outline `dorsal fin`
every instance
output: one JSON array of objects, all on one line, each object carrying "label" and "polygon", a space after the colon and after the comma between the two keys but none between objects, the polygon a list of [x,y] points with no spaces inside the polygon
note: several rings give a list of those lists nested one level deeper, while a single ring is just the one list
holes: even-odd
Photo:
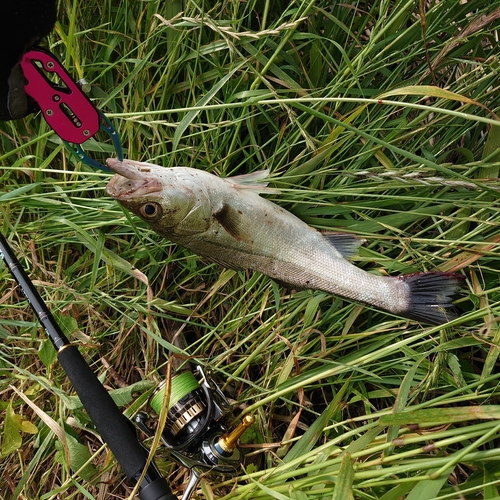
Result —
[{"label": "dorsal fin", "polygon": [[337,251],[341,253],[343,257],[347,259],[355,255],[360,245],[362,245],[366,240],[363,239],[351,234],[347,233],[335,232],[330,232],[326,231],[322,233],[323,235],[331,245],[335,247]]},{"label": "dorsal fin", "polygon": [[281,193],[278,189],[272,188],[267,187],[268,183],[267,181],[261,182],[262,180],[267,178],[269,174],[269,170],[262,170],[247,174],[239,175],[227,178],[225,178],[233,184],[235,188],[242,189],[247,189],[252,190],[258,193],[279,194]]}]

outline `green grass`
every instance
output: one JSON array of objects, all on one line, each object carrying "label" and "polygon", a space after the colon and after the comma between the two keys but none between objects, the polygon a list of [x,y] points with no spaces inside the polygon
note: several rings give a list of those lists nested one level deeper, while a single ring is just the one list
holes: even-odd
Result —
[{"label": "green grass", "polygon": [[[170,166],[190,166],[226,176],[270,168],[273,186],[283,191],[272,199],[317,229],[351,231],[368,240],[355,263],[369,272],[394,275],[436,269],[463,273],[467,280],[458,304],[463,316],[444,327],[429,328],[321,293],[285,291],[260,274],[224,270],[159,237],[104,193],[109,174],[91,170],[71,157],[39,116],[0,125],[0,227],[55,315],[109,389],[135,394],[138,380],[159,381],[174,338],[181,331],[188,346],[179,352],[211,370],[239,412],[253,412],[258,419],[245,444],[246,462],[238,477],[205,477],[197,494],[198,498],[265,499],[491,499],[500,497],[499,398],[500,309],[499,260],[500,73],[498,49],[500,1],[386,2],[335,3],[323,1],[125,1],[81,2],[60,0],[58,24],[47,44],[77,79],[84,77],[92,84],[91,97],[118,127],[128,157]],[[26,303],[4,266],[0,266],[0,498],[128,498],[132,490],[72,396],[72,389]],[[179,496],[187,476],[158,450],[158,460]],[[109,155],[110,146],[99,139],[90,149],[101,162]],[[125,397],[124,412],[133,413],[130,398]]]}]

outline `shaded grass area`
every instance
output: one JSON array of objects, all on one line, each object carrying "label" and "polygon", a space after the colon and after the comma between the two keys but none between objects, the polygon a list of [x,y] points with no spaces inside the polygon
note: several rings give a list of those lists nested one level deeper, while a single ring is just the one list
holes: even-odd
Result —
[{"label": "shaded grass area", "polygon": [[[500,160],[498,27],[500,2],[366,2],[333,4],[325,1],[171,2],[118,2],[80,3],[61,0],[59,23],[47,43],[76,78],[85,77],[92,85],[91,98],[115,121],[128,157],[170,166],[184,165],[227,176],[269,168],[272,185],[283,192],[272,199],[317,229],[351,231],[368,240],[354,261],[369,272],[395,275],[436,269],[463,273],[468,280],[457,305],[464,314],[447,326],[429,328],[318,292],[284,290],[262,275],[224,270],[159,237],[104,194],[108,173],[92,171],[69,155],[39,116],[0,125],[0,224],[52,311],[110,390],[118,391],[125,412],[134,413],[133,400],[146,389],[137,382],[160,380],[170,351],[209,368],[239,412],[254,412],[258,422],[245,438],[246,464],[237,478],[204,478],[197,493],[200,498],[346,499],[497,498],[500,479],[498,441],[499,268],[498,179]],[[3,266],[0,270],[1,469],[0,494],[7,498],[127,498],[131,491],[78,404],[48,342],[39,330],[27,305]],[[186,476],[159,450],[159,461],[179,494]],[[86,148],[102,162],[113,150],[99,138]],[[178,332],[186,336],[185,350],[172,345]],[[42,411],[58,426],[56,433],[41,416]]]}]

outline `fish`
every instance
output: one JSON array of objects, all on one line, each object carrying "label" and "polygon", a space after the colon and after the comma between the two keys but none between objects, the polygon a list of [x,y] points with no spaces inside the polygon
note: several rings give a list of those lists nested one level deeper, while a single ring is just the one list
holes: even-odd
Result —
[{"label": "fish", "polygon": [[460,288],[463,276],[458,274],[434,271],[395,276],[381,276],[370,273],[356,266],[349,260],[357,251],[363,240],[352,234],[317,230],[283,208],[261,195],[280,192],[268,186],[268,171],[261,171],[232,177],[222,178],[205,171],[188,167],[165,167],[155,164],[124,159],[108,158],[107,165],[115,174],[106,186],[106,192],[123,206],[146,222],[155,232],[171,241],[183,246],[196,254],[230,269],[258,271],[290,289],[308,289],[319,290],[405,318],[428,324],[439,325],[455,319],[459,315],[452,301]]}]

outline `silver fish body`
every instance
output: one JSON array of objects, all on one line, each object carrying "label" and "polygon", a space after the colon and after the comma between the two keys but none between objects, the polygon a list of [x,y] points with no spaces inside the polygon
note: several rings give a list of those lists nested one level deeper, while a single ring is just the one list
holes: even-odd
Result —
[{"label": "silver fish body", "polygon": [[402,316],[437,325],[456,317],[452,305],[452,298],[462,278],[454,274],[434,272],[392,277],[376,276],[356,267],[345,258],[353,254],[362,241],[349,234],[319,232],[289,212],[259,195],[264,192],[276,192],[261,182],[268,172],[261,172],[229,178],[220,178],[204,171],[183,167],[165,168],[157,165],[126,160],[121,162],[112,158],[106,163],[116,174],[107,185],[107,193],[144,220],[159,234],[189,249],[193,252],[229,268],[255,270],[293,288],[321,290],[378,308]]}]

